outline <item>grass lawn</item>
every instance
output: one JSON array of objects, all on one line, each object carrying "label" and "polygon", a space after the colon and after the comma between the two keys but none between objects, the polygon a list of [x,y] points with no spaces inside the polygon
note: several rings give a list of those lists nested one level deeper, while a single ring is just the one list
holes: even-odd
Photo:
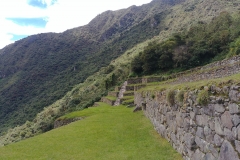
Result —
[{"label": "grass lawn", "polygon": [[78,112],[74,112],[70,117],[83,116],[87,118],[84,119],[59,128],[38,136],[13,144],[0,148],[0,160],[9,160],[13,159],[20,160],[32,160],[36,159],[43,160],[178,160],[182,159],[181,155],[176,152],[165,139],[161,138],[155,131],[149,120],[144,116],[142,112],[133,113],[131,108],[127,108],[124,106],[114,107],[101,103],[99,107],[94,107]]}]

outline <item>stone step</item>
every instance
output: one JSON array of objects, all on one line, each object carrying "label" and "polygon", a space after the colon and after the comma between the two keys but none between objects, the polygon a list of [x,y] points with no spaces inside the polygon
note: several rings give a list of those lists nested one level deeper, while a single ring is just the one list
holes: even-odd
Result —
[{"label": "stone step", "polygon": [[122,95],[127,96],[134,96],[134,91],[129,91],[127,92],[126,92]]},{"label": "stone step", "polygon": [[94,107],[98,107],[99,106],[99,102],[94,102],[93,108]]},{"label": "stone step", "polygon": [[123,95],[126,90],[127,82],[128,81],[125,81],[122,86],[118,88],[119,92],[115,102],[114,105],[115,106],[117,106],[121,104],[121,98],[125,95]]},{"label": "stone step", "polygon": [[102,97],[101,100],[101,102],[103,102],[113,106],[115,101],[117,100],[115,99],[111,99],[115,97],[110,97],[112,98],[108,97]]},{"label": "stone step", "polygon": [[169,77],[161,76],[153,76],[151,77],[146,77],[136,78],[132,78],[127,80],[128,84],[128,85],[139,84],[145,84],[149,83],[158,82],[164,81],[168,79],[169,79],[170,75]]},{"label": "stone step", "polygon": [[126,91],[134,91],[134,85],[129,85],[127,86],[126,87]]}]

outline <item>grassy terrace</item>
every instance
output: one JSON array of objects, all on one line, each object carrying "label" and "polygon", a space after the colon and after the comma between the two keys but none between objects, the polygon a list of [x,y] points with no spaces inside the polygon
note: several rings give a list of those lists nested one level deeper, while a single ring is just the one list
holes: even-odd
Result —
[{"label": "grassy terrace", "polygon": [[215,85],[221,87],[225,85],[232,84],[238,84],[239,86],[240,78],[240,74],[236,74],[231,76],[221,78],[204,80],[196,81],[192,82],[188,82],[179,84],[172,84],[170,83],[174,81],[172,80],[166,81],[154,83],[149,83],[151,84],[146,86],[146,87],[139,90],[138,91],[138,92],[147,91],[159,91],[169,89],[192,90],[196,89],[200,89],[205,86]]},{"label": "grassy terrace", "polygon": [[175,151],[166,140],[160,137],[155,131],[149,120],[144,116],[142,112],[133,113],[132,110],[124,106],[116,107],[112,107],[103,103],[100,103],[100,107],[89,108],[85,110],[77,112],[74,112],[61,118],[64,119],[78,117],[86,117],[84,119],[59,128],[38,136],[13,144],[0,148],[0,159],[33,160],[37,159],[42,160],[60,160],[58,159],[71,160],[77,159],[86,160],[110,160],[114,159],[119,160],[155,160],[159,159],[164,160],[178,160],[182,159],[180,154]]},{"label": "grassy terrace", "polygon": [[117,100],[117,97],[109,96],[104,97],[110,100],[115,101]]}]

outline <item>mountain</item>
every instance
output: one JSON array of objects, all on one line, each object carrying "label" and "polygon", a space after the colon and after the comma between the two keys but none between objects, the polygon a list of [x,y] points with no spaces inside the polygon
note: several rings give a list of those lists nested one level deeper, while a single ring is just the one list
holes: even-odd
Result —
[{"label": "mountain", "polygon": [[[115,11],[107,11],[99,15],[87,25],[69,30],[60,34],[52,33],[33,35],[8,46],[0,50],[0,123],[0,130],[1,134],[6,133],[6,130],[17,125],[22,125],[9,130],[2,140],[0,137],[0,144],[8,144],[46,131],[52,128],[52,122],[58,117],[69,111],[83,109],[91,105],[115,85],[120,85],[131,73],[131,64],[138,55],[145,54],[148,49],[159,50],[155,45],[151,48],[151,44],[158,44],[162,45],[172,41],[171,35],[179,35],[185,37],[184,42],[191,46],[191,49],[205,52],[197,52],[201,57],[201,53],[208,54],[205,47],[211,47],[212,42],[218,42],[219,37],[225,37],[225,35],[214,31],[220,28],[225,32],[226,28],[229,28],[230,35],[239,36],[239,31],[232,26],[238,26],[239,12],[240,6],[238,1],[231,2],[225,1],[202,0],[202,1],[193,0],[177,1],[154,0],[150,3],[139,7],[133,6],[126,9]],[[215,45],[214,47],[222,51],[226,52],[228,48]],[[228,23],[227,18],[229,15],[233,21]],[[232,37],[228,42],[235,40],[236,37]],[[239,45],[237,41],[232,45]],[[178,62],[174,67],[182,64]],[[238,46],[233,49],[238,51]],[[204,46],[201,44],[208,44]]]},{"label": "mountain", "polygon": [[123,54],[126,50],[143,41],[159,34],[163,27],[160,22],[165,17],[167,13],[166,9],[171,7],[172,3],[166,3],[158,0],[139,7],[135,6],[116,11],[107,11],[99,15],[87,25],[69,30],[59,34],[53,33],[47,33],[30,36],[7,46],[0,51],[0,132],[6,131],[7,128],[22,124],[27,120],[31,120],[45,107],[51,104],[62,97],[68,91],[72,89],[75,85],[84,81],[89,76],[100,69],[101,67],[106,66],[114,59]]},{"label": "mountain", "polygon": [[[9,128],[22,124],[28,120],[31,121],[45,107],[49,106],[62,97],[75,86],[87,79],[92,74],[97,72],[102,67],[106,67],[106,73],[112,71],[112,67],[107,65],[126,51],[131,54],[128,50],[141,43],[145,44],[150,41],[161,41],[167,38],[174,33],[186,31],[193,25],[199,23],[210,23],[214,17],[218,16],[222,11],[227,11],[232,13],[239,10],[239,1],[201,0],[153,0],[151,3],[137,7],[138,6],[132,6],[126,9],[115,11],[107,11],[99,15],[95,18],[87,25],[72,29],[59,34],[53,33],[47,33],[30,36],[7,46],[0,51],[0,133],[2,134]],[[80,109],[86,107],[92,103],[82,100],[70,101],[73,102],[72,109]],[[108,89],[110,81],[105,81],[105,89]]]}]

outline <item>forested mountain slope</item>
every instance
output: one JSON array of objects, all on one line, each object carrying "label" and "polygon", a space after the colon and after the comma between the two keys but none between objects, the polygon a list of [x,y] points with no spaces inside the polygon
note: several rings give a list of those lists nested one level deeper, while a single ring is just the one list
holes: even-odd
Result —
[{"label": "forested mountain slope", "polygon": [[[7,46],[0,51],[0,133],[10,127],[23,123],[27,120],[32,120],[38,112],[55,101],[60,98],[75,85],[83,81],[89,76],[98,70],[102,67],[107,65],[114,59],[136,44],[159,34],[162,27],[160,22],[165,16],[165,10],[171,6],[160,1],[153,1],[152,3],[138,7],[135,6],[117,11],[107,11],[99,15],[88,24],[88,25],[66,31],[60,34],[52,33],[41,34],[30,36]],[[140,32],[143,30],[147,32]]]},{"label": "forested mountain slope", "polygon": [[127,50],[142,42],[149,40],[160,40],[168,38],[173,33],[189,30],[190,26],[200,22],[209,22],[223,11],[236,12],[239,7],[239,1],[229,2],[231,1],[222,1],[204,0],[200,1],[194,0],[154,0],[150,3],[139,7],[133,6],[126,9],[115,11],[107,11],[99,15],[87,25],[69,30],[59,34],[53,33],[49,33],[30,36],[13,44],[7,46],[0,51],[0,133],[11,127],[22,124],[27,120],[32,120],[41,110],[62,97],[77,84],[81,83],[89,76],[96,72],[102,67],[106,66],[113,60],[121,55]]}]

